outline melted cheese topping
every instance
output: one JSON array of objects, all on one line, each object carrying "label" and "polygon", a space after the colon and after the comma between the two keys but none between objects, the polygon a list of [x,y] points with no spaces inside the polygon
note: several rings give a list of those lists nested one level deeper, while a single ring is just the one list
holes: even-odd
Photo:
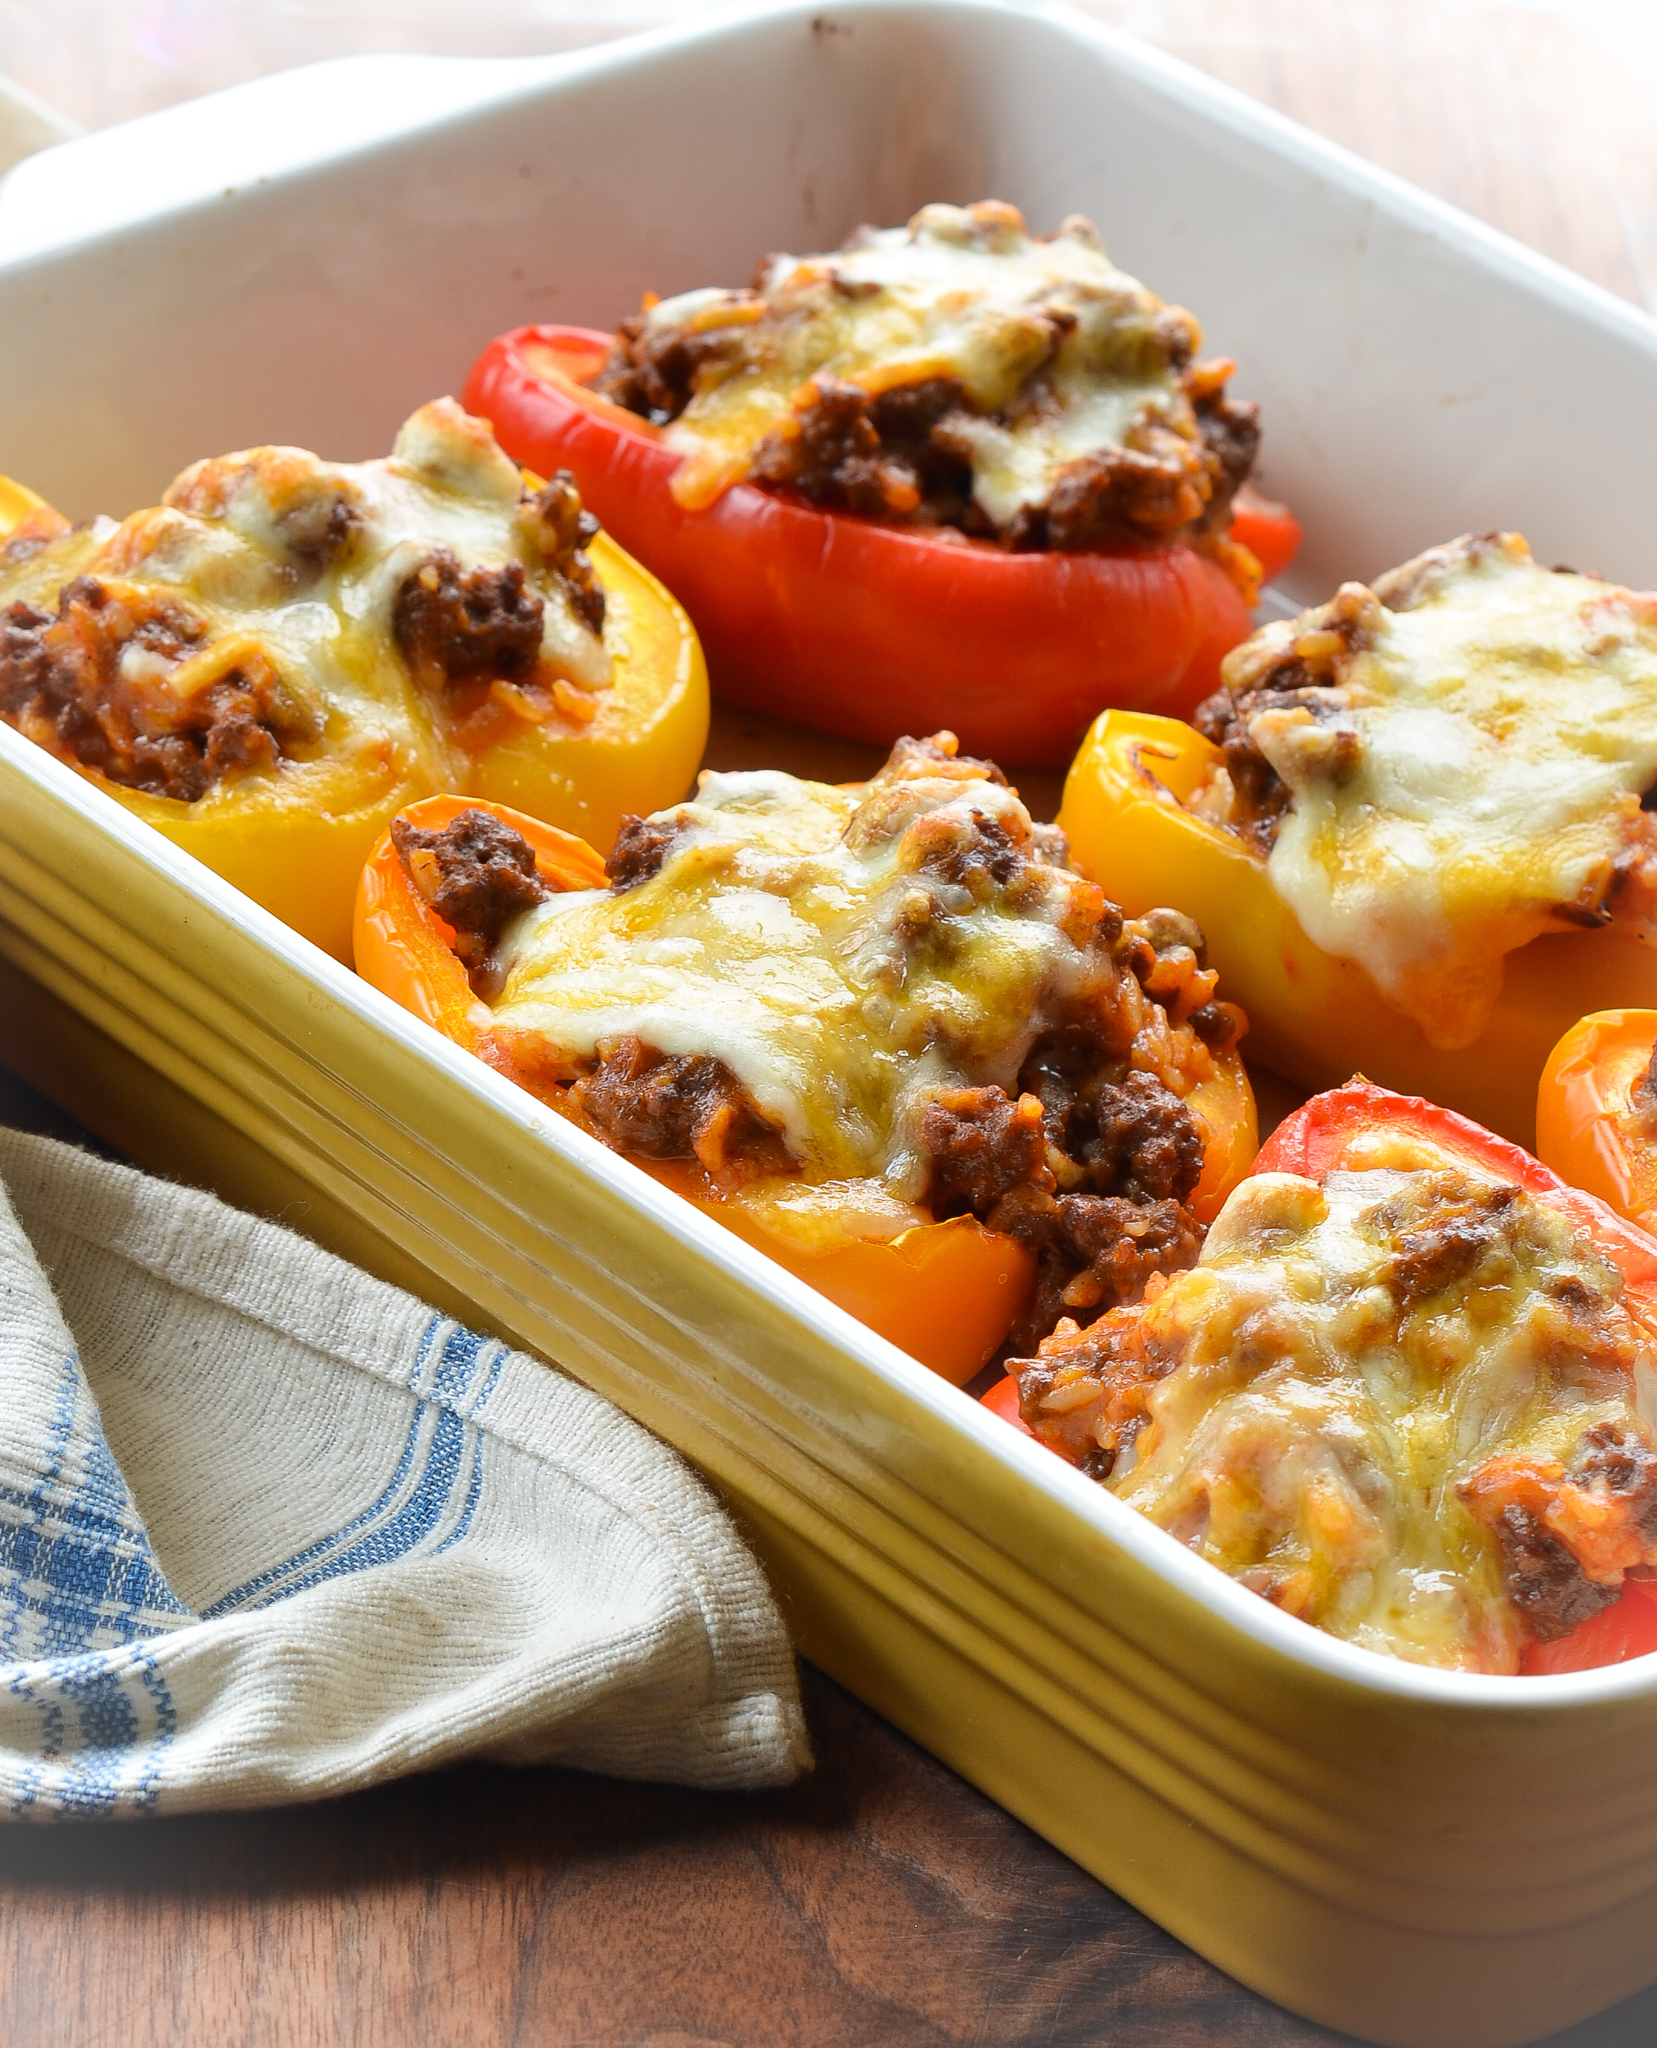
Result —
[{"label": "melted cheese topping", "polygon": [[[420,409],[401,429],[389,459],[334,465],[298,448],[266,447],[206,460],[183,472],[156,506],[116,524],[106,518],[0,560],[0,606],[24,599],[50,612],[64,583],[82,575],[180,599],[206,624],[205,661],[216,676],[238,661],[263,656],[275,669],[285,696],[304,708],[318,741],[295,749],[296,765],[356,800],[415,771],[432,787],[465,786],[466,765],[437,696],[415,684],[394,641],[392,615],[403,582],[440,547],[455,555],[463,571],[520,563],[544,608],[540,670],[587,694],[612,681],[611,652],[573,608],[563,577],[547,573],[536,520],[525,511],[523,474],[499,448],[488,425],[444,398]],[[123,651],[123,674],[185,690],[202,685],[202,655],[173,670],[140,646]],[[553,705],[524,702],[522,716],[557,716]],[[200,801],[232,800],[223,784]]]},{"label": "melted cheese topping", "polygon": [[958,414],[950,426],[972,468],[974,498],[997,527],[1007,527],[1021,509],[1045,504],[1061,471],[1081,456],[1129,444],[1132,432],[1155,420],[1194,440],[1195,417],[1162,338],[1170,319],[1183,323],[1193,349],[1200,339],[1195,323],[1110,263],[1090,222],[1072,216],[1050,239],[1032,239],[1014,208],[988,204],[975,208],[929,205],[902,229],[864,231],[836,255],[773,257],[757,294],[703,289],[661,302],[647,315],[650,328],[740,329],[738,361],[708,373],[665,439],[686,456],[674,488],[686,504],[703,504],[748,472],[758,447],[818,378],[854,384],[872,394],[934,378],[958,379],[977,418]]},{"label": "melted cheese topping", "polygon": [[1146,1350],[1178,1365],[1152,1390],[1137,1462],[1113,1482],[1123,1499],[1216,1564],[1335,1635],[1412,1661],[1470,1670],[1515,1671],[1524,1632],[1505,1592],[1499,1548],[1458,1495],[1455,1482],[1504,1454],[1568,1463],[1586,1428],[1608,1422],[1650,1444],[1650,1432],[1633,1407],[1636,1385],[1657,1386],[1650,1337],[1623,1306],[1621,1275],[1578,1236],[1560,1212],[1518,1194],[1489,1230],[1489,1254],[1448,1285],[1399,1300],[1398,1265],[1445,1227],[1460,1228],[1480,1184],[1464,1172],[1373,1170],[1330,1174],[1321,1186],[1286,1174],[1245,1180],[1212,1227],[1198,1267],[1175,1277],[1144,1313]]},{"label": "melted cheese topping", "polygon": [[1108,953],[1087,945],[1102,904],[1091,884],[1036,860],[1020,860],[1009,882],[944,880],[937,849],[975,843],[985,819],[1025,855],[1031,847],[1030,817],[1014,792],[950,761],[845,789],[797,780],[777,771],[702,775],[697,798],[659,816],[676,834],[660,872],[632,890],[556,895],[517,921],[500,948],[506,979],[493,1006],[496,1025],[531,1031],[568,1058],[572,1071],[632,1035],[668,1055],[708,1055],[724,1061],[783,1135],[808,1182],[883,1175],[899,1199],[916,1199],[925,1174],[913,1123],[924,1093],[943,1085],[1000,1086],[1013,1093],[1032,1041],[1077,999],[1117,997]]},{"label": "melted cheese topping", "polygon": [[[1504,954],[1557,924],[1560,906],[1593,909],[1604,899],[1645,790],[1657,779],[1657,601],[1586,576],[1543,570],[1516,535],[1494,544],[1456,544],[1399,573],[1408,608],[1365,607],[1355,651],[1337,665],[1341,713],[1327,722],[1284,711],[1258,713],[1249,731],[1294,796],[1269,860],[1271,880],[1310,938],[1327,952],[1358,962],[1437,1046],[1462,1047],[1480,1036],[1499,998]],[[1344,726],[1359,738],[1356,772],[1331,771],[1330,735]],[[1274,630],[1284,646],[1320,629],[1315,616]]]}]

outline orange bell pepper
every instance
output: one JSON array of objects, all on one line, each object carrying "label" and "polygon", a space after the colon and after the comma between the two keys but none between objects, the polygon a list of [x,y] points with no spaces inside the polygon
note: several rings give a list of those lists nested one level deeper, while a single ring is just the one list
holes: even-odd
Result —
[{"label": "orange bell pepper", "polygon": [[1314,946],[1272,884],[1264,862],[1236,836],[1183,808],[1216,757],[1213,744],[1181,720],[1113,710],[1097,719],[1070,771],[1059,821],[1069,837],[1075,863],[1132,916],[1164,903],[1176,904],[1202,925],[1222,990],[1249,1014],[1251,1058],[1309,1090],[1332,1086],[1357,1069],[1386,1085],[1454,1106],[1522,1145],[1534,1141],[1537,1085],[1552,1045],[1582,1011],[1627,1001],[1657,1003],[1657,951],[1610,931],[1546,934],[1508,955],[1503,996],[1490,1024],[1474,1044],[1452,1052],[1432,1047],[1415,1023],[1385,1000],[1363,968]]},{"label": "orange bell pepper", "polygon": [[[956,1385],[970,1379],[991,1356],[1033,1292],[1035,1260],[1024,1247],[968,1218],[918,1225],[887,1241],[842,1242],[820,1250],[766,1226],[765,1216],[719,1196],[705,1176],[691,1164],[637,1159],[633,1163]],[[355,921],[356,969],[370,983],[573,1121],[581,1121],[563,1091],[537,1078],[491,1030],[491,1012],[475,995],[451,945],[453,933],[414,887],[387,831],[362,872]],[[401,814],[418,827],[441,828],[467,809],[488,809],[519,831],[534,849],[541,877],[557,889],[605,887],[603,860],[585,843],[505,806],[442,795],[413,804]]]},{"label": "orange bell pepper", "polygon": [[1257,1106],[1240,1052],[1235,1044],[1223,1053],[1211,1055],[1214,1071],[1211,1078],[1198,1084],[1184,1100],[1206,1128],[1203,1172],[1186,1205],[1202,1225],[1211,1223],[1238,1182],[1248,1173],[1259,1147]]},{"label": "orange bell pepper", "polygon": [[6,476],[0,475],[0,538],[10,533],[32,512],[49,510],[45,500],[27,487]]},{"label": "orange bell pepper", "polygon": [[1537,1149],[1541,1158],[1565,1179],[1592,1192],[1645,1229],[1657,1232],[1657,1118],[1631,1096],[1648,1071],[1657,1043],[1657,1009],[1611,1009],[1584,1016],[1563,1035],[1547,1060],[1537,1095]]},{"label": "orange bell pepper", "polygon": [[[694,776],[705,743],[708,716],[707,669],[687,613],[656,578],[601,532],[587,549],[619,630],[610,641],[613,681],[581,705],[596,707],[583,723],[557,715],[539,722],[505,716],[477,742],[457,734],[438,746],[423,737],[404,747],[368,747],[285,764],[281,772],[229,778],[192,803],[123,786],[71,759],[68,763],[139,817],[306,937],[349,964],[351,953],[351,905],[364,859],[393,814],[436,789],[448,788],[513,805],[608,848],[623,816],[678,801]],[[0,538],[37,510],[53,516],[34,492],[0,477]]]},{"label": "orange bell pepper", "polygon": [[[969,1217],[917,1224],[893,1238],[855,1237],[829,1217],[795,1218],[723,1195],[693,1163],[639,1159],[633,1163],[953,1383],[965,1384],[991,1357],[1032,1295],[1036,1267],[1029,1249]],[[564,1093],[523,1064],[509,1036],[494,1034],[490,1010],[476,997],[452,946],[453,934],[413,885],[387,831],[361,874],[355,921],[355,966],[367,981],[573,1121],[582,1121]],[[1215,1073],[1187,1098],[1208,1129],[1204,1171],[1190,1205],[1201,1220],[1210,1220],[1252,1160],[1257,1137],[1253,1098],[1239,1057],[1234,1050],[1215,1059]],[[557,889],[604,887],[604,866],[590,846],[509,808],[446,795],[417,802],[402,813],[412,825],[439,829],[467,809],[488,809],[518,830],[534,849],[541,877]]]}]

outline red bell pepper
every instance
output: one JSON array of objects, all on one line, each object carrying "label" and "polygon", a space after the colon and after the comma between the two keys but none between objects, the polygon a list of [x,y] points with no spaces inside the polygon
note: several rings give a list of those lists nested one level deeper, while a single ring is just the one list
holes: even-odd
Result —
[{"label": "red bell pepper", "polygon": [[[680,459],[653,425],[587,390],[612,340],[594,329],[523,327],[497,339],[476,362],[464,390],[467,408],[490,419],[504,448],[532,468],[572,470],[589,510],[672,589],[689,610],[708,655],[715,693],[727,701],[855,739],[889,744],[900,733],[952,729],[967,750],[1011,763],[1063,765],[1100,709],[1122,705],[1181,717],[1217,685],[1219,659],[1253,629],[1245,595],[1216,561],[1181,545],[1119,552],[1010,552],[949,530],[906,529],[793,501],[749,483],[736,483],[705,508],[686,510],[669,488]],[[1300,529],[1282,507],[1244,497],[1232,533],[1272,575],[1292,557]]]},{"label": "red bell pepper", "polygon": [[1499,1175],[1561,1211],[1621,1270],[1630,1288],[1649,1303],[1650,1320],[1657,1329],[1657,1240],[1621,1217],[1596,1196],[1573,1186],[1532,1154],[1455,1111],[1357,1079],[1314,1097],[1280,1124],[1257,1155],[1250,1173],[1287,1172],[1320,1182],[1326,1174],[1358,1162],[1376,1130],[1422,1141],[1467,1162],[1474,1170]]},{"label": "red bell pepper", "polygon": [[[1539,1201],[1564,1213],[1594,1248],[1618,1267],[1641,1321],[1657,1332],[1657,1242],[1596,1197],[1570,1185],[1536,1157],[1456,1112],[1355,1079],[1311,1099],[1281,1123],[1257,1155],[1249,1174],[1286,1173],[1321,1182],[1330,1172],[1441,1160],[1513,1182]],[[1657,1652],[1657,1587],[1629,1577],[1620,1600],[1557,1641],[1526,1645],[1519,1668],[1528,1676],[1587,1669]],[[1021,1426],[1016,1380],[1010,1375],[982,1397],[984,1406]]]},{"label": "red bell pepper", "polygon": [[1249,550],[1260,564],[1262,583],[1271,582],[1294,561],[1302,536],[1301,525],[1287,507],[1258,493],[1246,483],[1235,496],[1231,510],[1230,538]]},{"label": "red bell pepper", "polygon": [[980,1398],[981,1404],[1020,1432],[1036,1441],[1040,1441],[1022,1418],[1017,1380],[1012,1374],[1008,1374]]}]

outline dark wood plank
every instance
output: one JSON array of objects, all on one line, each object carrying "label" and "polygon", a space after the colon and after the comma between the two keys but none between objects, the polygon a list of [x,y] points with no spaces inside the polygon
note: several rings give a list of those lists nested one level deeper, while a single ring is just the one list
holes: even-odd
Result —
[{"label": "dark wood plank", "polygon": [[[36,2048],[299,2048],[334,2039],[365,2048],[967,2048],[1312,2048],[1346,2039],[1280,2010],[1206,1964],[808,1665],[801,1679],[819,1762],[813,1775],[785,1792],[725,1797],[552,1770],[457,1769],[307,1808],[114,1824],[0,1828],[0,2040]],[[1657,1990],[1555,2040],[1550,2048],[1646,2048],[1657,2035]],[[84,1140],[70,1120],[0,1068],[0,1122]]]},{"label": "dark wood plank", "polygon": [[[787,1792],[736,1798],[609,1782],[566,1771],[455,1770],[320,1806],[269,1813],[0,1832],[0,2003],[8,2039],[35,2048],[175,2048],[182,2043],[245,2048],[344,2040],[360,2048],[1067,2048],[1313,2048],[1346,2040],[1245,1993],[950,1774],[810,1667],[803,1680],[821,1763],[812,1778]],[[1657,2001],[1648,1997],[1556,2041],[1556,2048],[1644,2048],[1657,2032]]]},{"label": "dark wood plank", "polygon": [[735,1798],[608,1782],[565,1771],[456,1770],[317,1807],[256,1815],[0,1832],[0,1975],[10,2040],[61,2048],[119,2039],[125,2048],[349,2040],[363,2048],[491,2048],[534,2043],[537,2048],[950,2048],[969,2042],[1008,2048],[1310,2047],[1339,2039],[1244,1994],[809,1668],[803,1676],[821,1765],[789,1792]]}]

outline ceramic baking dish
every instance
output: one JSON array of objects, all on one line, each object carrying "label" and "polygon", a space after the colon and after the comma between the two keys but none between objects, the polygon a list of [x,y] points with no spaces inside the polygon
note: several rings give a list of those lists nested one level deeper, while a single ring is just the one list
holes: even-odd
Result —
[{"label": "ceramic baking dish", "polygon": [[[1657,1661],[1545,1681],[1460,1678],[1371,1657],[1277,1613],[349,976],[44,754],[0,726],[0,1052],[27,1077],[138,1158],[206,1181],[563,1364],[682,1447],[738,1504],[811,1656],[1139,1906],[1250,1985],[1319,2020],[1380,2041],[1463,2048],[1528,2041],[1611,2003],[1657,1975]],[[1076,208],[1096,216],[1117,259],[1199,310],[1269,422],[1265,482],[1293,499],[1311,534],[1297,587],[1315,593],[1467,527],[1522,526],[1539,552],[1650,584],[1655,478],[1627,455],[1657,428],[1657,332],[1640,314],[1203,79],[1067,13],[925,1],[751,14],[554,61],[468,65],[361,60],[262,83],[26,163],[0,191],[0,463],[76,514],[146,503],[187,459],[256,441],[291,440],[351,459],[382,452],[406,411],[458,383],[490,334],[530,317],[608,322],[640,293],[747,275],[758,250],[827,246],[862,219],[896,220],[927,199],[1004,195],[1044,226]]]}]

